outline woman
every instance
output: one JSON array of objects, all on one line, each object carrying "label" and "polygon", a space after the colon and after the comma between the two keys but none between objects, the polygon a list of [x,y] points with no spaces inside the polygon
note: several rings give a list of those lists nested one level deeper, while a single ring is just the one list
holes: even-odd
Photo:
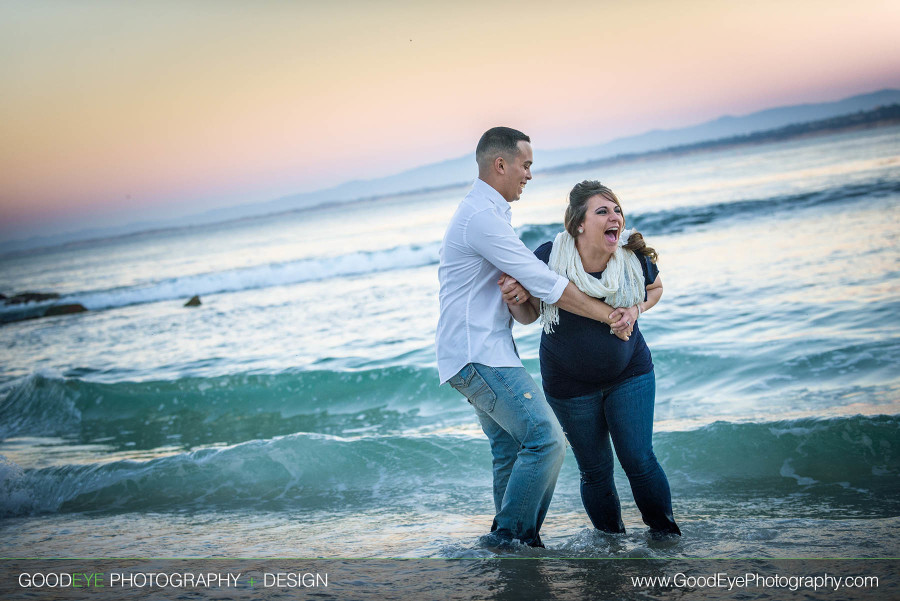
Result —
[{"label": "woman", "polygon": [[572,447],[581,473],[582,502],[595,528],[605,532],[624,533],[619,500],[613,477],[613,459],[610,438],[630,483],[634,497],[644,521],[654,534],[682,534],[673,518],[669,483],[652,450],[652,438],[655,386],[652,358],[637,324],[640,315],[655,306],[663,293],[656,263],[657,254],[636,231],[626,236],[624,215],[619,200],[609,188],[596,181],[582,181],[572,189],[565,215],[565,231],[535,250],[535,255],[575,283],[582,291],[617,308],[610,319],[614,323],[623,314],[633,331],[616,336],[607,325],[543,304],[535,298],[524,304],[509,303],[512,314],[519,322],[530,323],[540,315],[544,328],[540,348],[540,363],[544,392]]}]

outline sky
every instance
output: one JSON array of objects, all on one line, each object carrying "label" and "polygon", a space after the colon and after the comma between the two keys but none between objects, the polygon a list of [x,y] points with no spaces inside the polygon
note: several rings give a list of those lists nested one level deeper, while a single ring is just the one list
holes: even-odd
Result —
[{"label": "sky", "polygon": [[253,1],[196,1],[0,0],[0,240],[183,216],[232,205],[260,202],[358,179],[378,177],[472,152],[480,134],[493,125],[508,125],[529,133],[536,147],[549,149],[591,145],[653,129],[690,126],[727,114],[740,115],[775,106],[829,101],[900,85],[900,3],[895,0],[663,1],[568,1],[549,9],[549,2]]}]

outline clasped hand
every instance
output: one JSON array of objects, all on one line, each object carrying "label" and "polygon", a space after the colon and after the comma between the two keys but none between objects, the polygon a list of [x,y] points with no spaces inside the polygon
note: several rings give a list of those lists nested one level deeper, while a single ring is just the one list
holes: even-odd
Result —
[{"label": "clasped hand", "polygon": [[609,316],[611,332],[623,340],[628,340],[633,331],[634,324],[635,324],[639,315],[639,311],[636,305],[631,307],[620,307],[615,309]]},{"label": "clasped hand", "polygon": [[[632,307],[616,308],[609,316],[609,323],[612,333],[624,341],[627,341],[632,333],[634,324],[638,317],[639,311],[636,305]],[[510,306],[520,305],[529,301],[532,295],[514,278],[507,274],[502,274],[497,283],[501,290],[503,300]]]},{"label": "clasped hand", "polygon": [[530,295],[526,289],[514,278],[506,274],[502,274],[498,281],[504,301],[509,305],[513,306],[522,304],[526,302],[530,299]]}]

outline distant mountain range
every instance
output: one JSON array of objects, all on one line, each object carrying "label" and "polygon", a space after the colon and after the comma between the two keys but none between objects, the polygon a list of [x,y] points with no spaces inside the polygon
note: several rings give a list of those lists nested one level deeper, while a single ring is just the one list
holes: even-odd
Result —
[{"label": "distant mountain range", "polygon": [[651,157],[680,154],[726,148],[749,144],[768,143],[810,135],[818,135],[840,131],[896,125],[900,124],[900,102],[866,110],[813,121],[807,121],[765,130],[732,136],[666,147],[659,149],[617,154],[612,156],[575,163],[568,163],[542,170],[546,173],[557,173],[587,169],[602,165],[619,164],[637,159],[644,160]]},{"label": "distant mountain range", "polygon": [[724,116],[712,121],[691,127],[669,130],[655,130],[639,135],[616,139],[604,144],[542,153],[541,160],[549,166],[586,161],[620,154],[642,152],[721,138],[726,138],[779,128],[788,125],[810,122],[872,109],[900,102],[900,90],[888,89],[856,96],[835,102],[797,105],[768,109],[740,117]]},{"label": "distant mountain range", "polygon": [[[768,109],[742,116],[725,116],[696,126],[667,130],[654,130],[638,135],[619,138],[603,144],[556,150],[535,149],[535,160],[543,171],[570,164],[591,162],[616,156],[639,153],[745,135],[869,110],[883,106],[900,103],[900,89],[886,89],[880,91],[851,97],[835,102],[795,105]],[[105,236],[124,235],[139,231],[188,225],[200,225],[307,208],[320,205],[466,183],[475,177],[474,152],[457,158],[422,166],[393,175],[375,179],[350,181],[328,189],[286,196],[270,201],[217,209],[177,220],[135,224],[103,230],[82,231],[64,235],[0,243],[0,253]]]},{"label": "distant mountain range", "polygon": [[[900,102],[900,89],[887,89],[830,103],[804,104],[768,109],[740,117],[726,116],[695,126],[669,130],[654,130],[643,134],[621,138],[602,144],[569,149],[547,150],[535,149],[535,159],[541,170],[571,163],[580,163],[621,154],[641,152],[752,133],[798,123],[809,122],[871,109]],[[203,215],[217,220],[282,211],[338,201],[392,194],[465,182],[474,179],[476,172],[473,152],[461,157],[419,167],[382,178],[352,181],[324,190],[287,196],[272,201],[212,211]]]}]

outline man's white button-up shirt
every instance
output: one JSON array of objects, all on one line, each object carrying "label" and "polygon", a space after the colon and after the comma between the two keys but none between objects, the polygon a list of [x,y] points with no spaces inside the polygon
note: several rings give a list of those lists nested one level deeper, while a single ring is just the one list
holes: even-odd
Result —
[{"label": "man's white button-up shirt", "polygon": [[512,336],[512,318],[497,283],[502,272],[514,277],[534,296],[550,304],[557,302],[569,282],[566,278],[552,271],[525,246],[511,226],[511,210],[509,204],[498,191],[480,179],[476,179],[471,190],[460,204],[447,229],[440,252],[439,281],[440,314],[436,334],[436,347],[439,376],[443,384],[468,363],[479,363],[495,367],[522,367]]}]

